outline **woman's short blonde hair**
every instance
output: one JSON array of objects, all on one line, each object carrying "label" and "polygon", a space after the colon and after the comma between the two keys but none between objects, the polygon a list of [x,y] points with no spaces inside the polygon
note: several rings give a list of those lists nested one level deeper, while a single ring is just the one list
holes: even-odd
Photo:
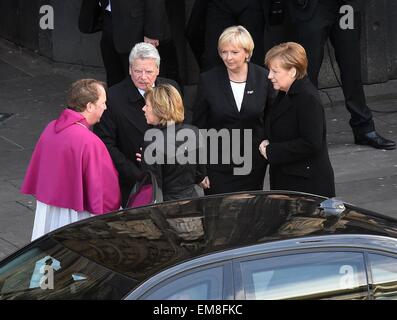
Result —
[{"label": "woman's short blonde hair", "polygon": [[145,94],[145,100],[150,102],[154,113],[159,119],[159,124],[166,125],[168,121],[173,121],[176,123],[182,123],[184,119],[184,107],[183,103],[182,98],[177,89],[171,85],[167,84],[161,84],[149,89]]},{"label": "woman's short blonde hair", "polygon": [[294,67],[296,70],[296,79],[301,79],[307,75],[307,70],[308,62],[305,50],[300,44],[293,42],[286,42],[275,46],[269,50],[266,54],[265,59],[265,63],[268,68],[271,63],[274,59],[279,59],[281,62],[281,67],[288,70]]},{"label": "woman's short blonde hair", "polygon": [[245,27],[238,25],[240,26],[232,26],[225,29],[220,36],[218,42],[218,50],[219,52],[224,45],[230,44],[242,47],[249,55],[248,60],[251,58],[254,48],[254,42],[251,35]]}]

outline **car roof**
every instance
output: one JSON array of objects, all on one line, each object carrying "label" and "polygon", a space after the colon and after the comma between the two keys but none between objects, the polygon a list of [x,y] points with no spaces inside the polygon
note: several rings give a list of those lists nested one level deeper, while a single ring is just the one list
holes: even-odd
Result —
[{"label": "car roof", "polygon": [[313,195],[294,192],[276,192],[257,191],[220,195],[162,203],[154,205],[111,213],[84,220],[67,226],[51,233],[48,236],[77,253],[97,263],[131,278],[140,283],[152,275],[165,269],[199,257],[204,257],[214,253],[240,248],[245,248],[249,246],[269,243],[265,248],[287,247],[295,242],[292,240],[283,244],[280,240],[314,237],[312,241],[324,244],[318,236],[329,235],[375,235],[397,238],[397,220],[374,212],[346,204],[342,214],[328,214],[320,208],[326,198]]}]

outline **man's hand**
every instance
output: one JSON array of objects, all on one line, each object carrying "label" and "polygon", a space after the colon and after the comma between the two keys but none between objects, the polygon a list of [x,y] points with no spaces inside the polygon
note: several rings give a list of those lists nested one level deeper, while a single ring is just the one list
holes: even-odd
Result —
[{"label": "man's hand", "polygon": [[144,41],[145,43],[149,43],[156,47],[159,45],[159,40],[149,38],[145,36],[144,37]]}]

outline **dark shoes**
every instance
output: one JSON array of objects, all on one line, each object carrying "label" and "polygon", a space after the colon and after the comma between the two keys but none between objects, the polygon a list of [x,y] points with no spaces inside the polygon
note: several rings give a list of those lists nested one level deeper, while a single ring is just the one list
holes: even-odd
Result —
[{"label": "dark shoes", "polygon": [[359,134],[354,137],[355,143],[355,144],[362,145],[368,145],[375,148],[379,149],[383,149],[390,150],[397,148],[395,142],[384,138],[377,133],[376,131],[372,131],[364,134]]}]

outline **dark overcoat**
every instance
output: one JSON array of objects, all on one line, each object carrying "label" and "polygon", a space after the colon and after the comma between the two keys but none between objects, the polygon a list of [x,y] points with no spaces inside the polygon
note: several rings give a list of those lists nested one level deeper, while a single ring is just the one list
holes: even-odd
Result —
[{"label": "dark overcoat", "polygon": [[270,166],[269,170],[270,176],[270,187],[274,190],[288,190],[299,191],[331,197],[335,196],[334,173],[329,158],[326,137],[326,125],[324,111],[317,90],[307,77],[294,81],[287,93],[280,92],[268,115],[266,122],[266,135],[270,143],[267,147],[267,155]]}]

